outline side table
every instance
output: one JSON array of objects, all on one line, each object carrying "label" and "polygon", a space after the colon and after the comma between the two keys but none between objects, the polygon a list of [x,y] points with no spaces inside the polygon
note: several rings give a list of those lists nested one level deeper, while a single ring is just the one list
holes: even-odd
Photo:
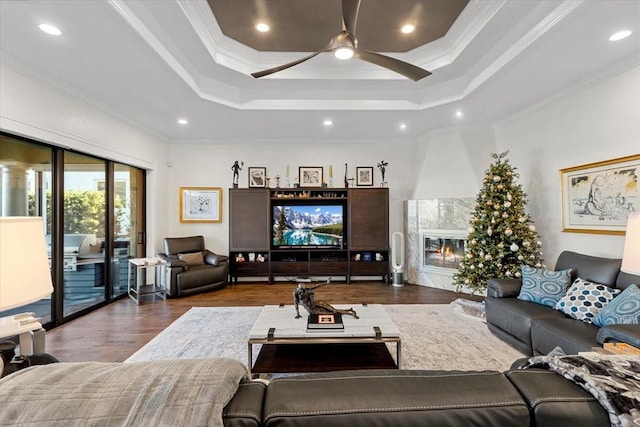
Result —
[{"label": "side table", "polygon": [[[129,259],[128,270],[128,297],[137,305],[139,305],[141,297],[147,295],[157,296],[166,301],[165,273],[166,274],[164,266],[167,263],[163,260],[158,258],[153,257],[151,258],[133,258]],[[154,271],[153,282],[149,284],[146,283],[146,275],[144,279],[139,279],[142,273],[152,268]],[[136,273],[135,277],[131,277],[134,266]],[[156,274],[158,266],[160,274]],[[136,282],[132,284],[132,278]],[[143,280],[145,283],[141,283]]]},{"label": "side table", "polygon": [[42,328],[41,319],[35,316],[35,313],[24,313],[13,316],[10,316],[0,319],[0,340],[19,335],[20,355],[29,355],[35,353],[45,353],[45,330]]}]

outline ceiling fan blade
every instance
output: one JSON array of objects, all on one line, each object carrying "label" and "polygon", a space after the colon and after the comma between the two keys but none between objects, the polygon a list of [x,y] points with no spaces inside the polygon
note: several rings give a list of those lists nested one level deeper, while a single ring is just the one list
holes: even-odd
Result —
[{"label": "ceiling fan blade", "polygon": [[308,56],[298,60],[285,64],[269,69],[257,72],[251,74],[254,78],[258,78],[266,76],[289,68],[299,64],[308,60],[312,58],[325,51],[324,49],[314,53]]},{"label": "ceiling fan blade", "polygon": [[343,25],[343,29],[350,33],[351,35],[355,36],[356,27],[359,8],[360,4],[360,0],[342,0]]},{"label": "ceiling fan blade", "polygon": [[431,75],[431,72],[403,61],[390,57],[373,52],[359,49],[355,49],[354,56],[357,58],[365,61],[388,69],[404,76],[414,81],[417,81],[427,76]]}]

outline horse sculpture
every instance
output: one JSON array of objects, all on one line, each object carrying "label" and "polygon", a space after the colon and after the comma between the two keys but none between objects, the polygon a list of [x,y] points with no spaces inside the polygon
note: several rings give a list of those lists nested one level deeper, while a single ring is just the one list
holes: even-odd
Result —
[{"label": "horse sculpture", "polygon": [[316,301],[314,293],[314,290],[322,286],[329,284],[331,279],[329,279],[324,283],[319,284],[309,287],[305,286],[301,283],[299,283],[293,293],[296,312],[296,319],[302,317],[299,312],[299,305],[302,305],[306,309],[309,314],[334,314],[338,313],[344,315],[350,315],[357,319],[359,318],[356,313],[356,311],[351,308],[347,309],[338,309],[324,301]]}]

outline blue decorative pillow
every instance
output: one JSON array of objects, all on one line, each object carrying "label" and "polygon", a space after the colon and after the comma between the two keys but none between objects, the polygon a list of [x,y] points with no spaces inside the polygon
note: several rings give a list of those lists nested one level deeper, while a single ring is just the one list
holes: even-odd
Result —
[{"label": "blue decorative pillow", "polygon": [[605,285],[591,282],[579,278],[576,279],[567,292],[556,304],[554,308],[566,314],[575,319],[583,321],[591,324],[596,315],[621,291],[617,289],[610,288]]},{"label": "blue decorative pillow", "polygon": [[522,286],[519,294],[518,299],[532,302],[552,307],[554,307],[558,301],[565,293],[571,282],[571,269],[556,271],[551,271],[544,268],[537,268],[526,266],[522,266]]},{"label": "blue decorative pillow", "polygon": [[625,289],[600,311],[598,315],[594,318],[593,323],[599,327],[615,324],[640,324],[640,289],[634,283]]}]

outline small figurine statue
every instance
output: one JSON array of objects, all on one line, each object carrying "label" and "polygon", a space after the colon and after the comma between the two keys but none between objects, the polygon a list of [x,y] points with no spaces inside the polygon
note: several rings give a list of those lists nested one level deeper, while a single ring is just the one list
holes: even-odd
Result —
[{"label": "small figurine statue", "polygon": [[242,160],[240,163],[236,160],[232,166],[231,168],[233,172],[233,182],[234,188],[237,188],[238,184],[239,176],[239,171],[242,170],[244,163]]},{"label": "small figurine statue", "polygon": [[380,170],[382,178],[382,185],[386,184],[385,178],[386,166],[388,166],[388,162],[385,162],[383,159],[381,162],[377,164],[377,166]]},{"label": "small figurine statue", "polygon": [[348,163],[345,163],[345,167],[344,182],[344,187],[347,188],[349,187],[349,182],[347,178],[348,167]]},{"label": "small figurine statue", "polygon": [[351,308],[347,309],[337,309],[326,302],[315,300],[314,290],[322,286],[329,284],[331,279],[329,278],[326,282],[314,286],[308,287],[299,282],[293,293],[296,312],[296,319],[302,317],[299,312],[299,305],[302,305],[306,309],[309,314],[337,314],[350,315],[357,319],[359,318],[356,313],[356,311]]}]

